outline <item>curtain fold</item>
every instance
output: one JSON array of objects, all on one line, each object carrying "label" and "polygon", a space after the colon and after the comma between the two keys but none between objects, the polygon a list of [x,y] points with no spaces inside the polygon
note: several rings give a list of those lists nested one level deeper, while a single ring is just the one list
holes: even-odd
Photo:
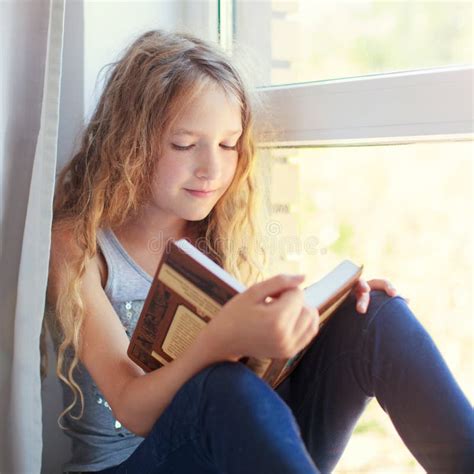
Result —
[{"label": "curtain fold", "polygon": [[0,147],[2,190],[1,236],[2,242],[0,288],[3,304],[1,341],[2,359],[0,370],[2,389],[0,405],[0,415],[4,421],[0,433],[0,472],[23,473],[40,472],[42,452],[42,418],[40,364],[40,340],[48,272],[53,197],[57,156],[64,20],[65,0],[35,0],[24,2],[3,2],[1,26],[8,51],[2,61],[2,80],[6,103],[0,112],[3,126]]}]

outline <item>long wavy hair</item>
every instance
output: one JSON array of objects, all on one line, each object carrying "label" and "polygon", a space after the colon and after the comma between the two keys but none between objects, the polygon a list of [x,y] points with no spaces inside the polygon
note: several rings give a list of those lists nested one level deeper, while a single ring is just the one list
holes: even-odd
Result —
[{"label": "long wavy hair", "polygon": [[[84,308],[80,293],[81,282],[87,263],[97,253],[96,230],[103,227],[116,228],[137,214],[151,198],[152,178],[162,144],[161,139],[170,128],[185,105],[211,81],[219,86],[240,104],[243,132],[237,144],[238,162],[232,183],[208,215],[202,221],[188,222],[194,235],[199,235],[199,248],[230,273],[247,285],[262,280],[268,258],[259,238],[264,220],[263,203],[256,163],[254,115],[257,106],[264,110],[263,103],[248,85],[248,81],[218,46],[189,34],[154,30],[142,34],[123,53],[118,61],[110,64],[104,82],[104,89],[92,116],[82,133],[78,150],[58,175],[53,204],[53,232],[67,230],[82,255],[76,259],[69,258],[54,307],[54,321],[61,335],[57,358],[56,375],[73,391],[73,402],[59,414],[58,422],[61,427],[60,418],[70,412],[80,398],[81,404],[80,416],[69,415],[78,420],[83,415],[84,401],[83,394],[72,373],[79,362]],[[70,349],[74,354],[69,366],[65,354]]]}]

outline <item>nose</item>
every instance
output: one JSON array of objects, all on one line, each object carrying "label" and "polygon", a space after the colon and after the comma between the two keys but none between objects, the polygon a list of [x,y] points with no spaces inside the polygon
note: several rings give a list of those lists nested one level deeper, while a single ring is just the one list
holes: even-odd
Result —
[{"label": "nose", "polygon": [[222,159],[217,148],[212,146],[206,146],[208,147],[203,147],[198,151],[194,173],[196,177],[210,181],[218,180],[220,176],[221,170],[221,159]]}]

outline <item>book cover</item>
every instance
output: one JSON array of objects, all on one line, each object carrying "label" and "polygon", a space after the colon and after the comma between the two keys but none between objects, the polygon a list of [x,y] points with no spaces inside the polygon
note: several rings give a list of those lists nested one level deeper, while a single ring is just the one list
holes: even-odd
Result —
[{"label": "book cover", "polygon": [[[179,357],[189,346],[198,334],[212,318],[216,317],[222,306],[237,293],[245,291],[246,287],[185,239],[170,242],[169,251],[165,252],[158,267],[130,342],[127,355],[147,372],[157,369]],[[349,260],[345,260],[323,278],[304,289],[305,303],[309,307],[318,309],[320,316],[320,325],[324,324],[332,313],[342,304],[361,275],[363,266],[358,266]],[[309,344],[291,359],[284,359],[243,357],[239,360],[275,388],[290,375],[309,346]]]}]

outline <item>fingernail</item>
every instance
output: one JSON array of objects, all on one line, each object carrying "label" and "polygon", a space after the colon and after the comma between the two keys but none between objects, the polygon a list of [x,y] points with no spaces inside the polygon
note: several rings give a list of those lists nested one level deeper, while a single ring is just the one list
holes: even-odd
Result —
[{"label": "fingernail", "polygon": [[297,280],[295,279],[300,279],[305,277],[305,274],[293,274],[288,276],[292,277],[290,278]]}]

